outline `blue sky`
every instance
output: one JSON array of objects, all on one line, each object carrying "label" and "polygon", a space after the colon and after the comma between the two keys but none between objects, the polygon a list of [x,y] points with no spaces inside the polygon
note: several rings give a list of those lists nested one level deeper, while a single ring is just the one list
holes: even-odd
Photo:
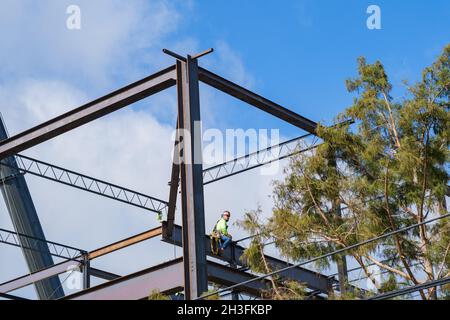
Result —
[{"label": "blue sky", "polygon": [[[328,121],[352,102],[351,96],[346,92],[344,80],[356,72],[356,57],[365,56],[370,62],[379,59],[384,63],[392,82],[400,87],[402,79],[415,80],[426,65],[430,64],[435,57],[450,40],[450,3],[446,1],[358,1],[287,1],[282,4],[274,1],[205,1],[196,5],[196,22],[187,28],[202,39],[203,47],[207,47],[218,37],[225,38],[233,48],[239,48],[239,52],[248,69],[256,77],[255,90],[311,119]],[[369,30],[366,26],[366,8],[371,4],[377,4],[381,7],[382,30]]]},{"label": "blue sky", "polygon": [[[5,81],[19,75],[61,79],[83,91],[90,98],[95,98],[115,88],[144,76],[172,62],[159,51],[163,47],[172,48],[184,53],[215,46],[214,56],[231,54],[240,60],[250,81],[240,81],[255,91],[314,120],[328,122],[353,101],[345,88],[345,79],[355,74],[357,56],[366,56],[370,62],[379,59],[384,63],[392,82],[400,88],[402,79],[416,80],[425,65],[430,64],[450,38],[450,3],[444,0],[403,2],[405,1],[313,1],[309,0],[277,2],[245,1],[156,1],[169,8],[163,24],[155,20],[154,12],[158,5],[146,5],[141,1],[133,2],[142,9],[137,20],[145,22],[139,27],[130,27],[128,22],[121,28],[128,5],[118,5],[105,12],[84,1],[62,1],[41,6],[25,1],[25,9],[36,14],[36,18],[27,21],[28,26],[10,24],[2,23],[2,31],[22,40],[10,48],[20,52],[7,52],[8,56],[17,55],[7,72],[0,73],[0,80]],[[54,66],[40,65],[38,57],[58,61],[61,54],[69,56],[68,52],[41,50],[47,44],[42,42],[41,34],[49,33],[49,29],[60,30],[67,16],[63,13],[68,4],[79,4],[82,12],[82,32],[65,30],[51,32],[48,40],[62,43],[59,49],[69,43],[77,43],[96,31],[98,25],[119,35],[130,30],[127,52],[121,54],[122,48],[113,46],[105,60],[115,58],[104,75],[109,81],[101,81],[75,66],[80,63],[89,66],[89,55],[83,63],[75,55]],[[220,127],[231,126],[280,127],[287,136],[297,135],[297,130],[248,107],[242,106],[232,99],[224,99],[217,111],[224,123],[211,123]],[[370,30],[366,28],[367,8],[371,3],[381,7],[382,30]],[[232,79],[234,65],[226,66],[225,56],[217,67],[217,57],[204,57],[200,63]],[[52,7],[52,19],[45,21],[46,15],[38,13]],[[34,65],[22,71],[20,64],[32,61]],[[92,63],[108,64],[98,57],[93,57]],[[221,50],[219,43],[226,43],[226,50]]]},{"label": "blue sky", "polygon": [[[444,0],[422,1],[367,1],[363,0],[329,1],[308,0],[288,1],[240,1],[98,0],[94,1],[82,0],[2,0],[0,11],[0,109],[12,135],[157,71],[173,63],[173,59],[163,54],[160,49],[168,48],[182,54],[199,52],[212,46],[216,52],[201,59],[201,65],[313,120],[330,123],[337,114],[352,103],[353,97],[345,89],[345,79],[356,75],[356,58],[364,55],[369,61],[382,60],[394,86],[397,99],[404,94],[402,79],[417,80],[423,68],[433,62],[450,39],[450,2]],[[171,89],[29,150],[25,154],[165,199],[169,196],[167,182],[170,176],[171,136],[176,117],[175,91]],[[48,239],[89,250],[156,226],[156,219],[135,209],[32,177],[26,177]],[[245,210],[261,205],[265,216],[270,215],[272,201],[270,197],[272,180],[281,178],[282,174],[270,177],[260,175],[256,170],[210,185],[205,189],[206,223],[209,230],[222,210],[229,209],[238,220]],[[202,85],[202,112],[205,128],[279,128],[284,138],[301,135],[301,131],[258,110]],[[173,257],[173,247],[155,246],[154,242],[130,250],[140,258],[128,260],[121,252],[96,266],[121,274],[141,269]],[[10,261],[14,266],[0,264],[0,282],[27,272],[22,257],[13,248],[0,251],[0,261]],[[67,30],[66,25],[66,8],[73,3],[81,8],[81,30]],[[367,8],[371,3],[381,7],[381,30],[369,30],[366,26]],[[0,227],[12,229],[5,207],[0,200]],[[235,237],[244,235],[233,228]]]}]

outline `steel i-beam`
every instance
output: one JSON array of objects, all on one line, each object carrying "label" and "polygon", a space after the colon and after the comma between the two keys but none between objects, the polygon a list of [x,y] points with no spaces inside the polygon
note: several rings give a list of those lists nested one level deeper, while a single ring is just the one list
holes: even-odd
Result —
[{"label": "steel i-beam", "polygon": [[210,71],[203,68],[199,68],[199,77],[201,81],[223,92],[260,109],[299,128],[300,128],[312,134],[316,134],[317,123],[294,112],[280,105],[246,89]]},{"label": "steel i-beam", "polygon": [[176,84],[175,75],[175,67],[171,66],[154,74],[111,93],[41,124],[0,142],[0,160],[17,153],[32,147],[85,124],[159,92]]},{"label": "steel i-beam", "polygon": [[[3,161],[9,164],[8,166],[0,165],[0,188],[15,230],[17,233],[45,240],[45,236],[29,190],[25,179],[18,169],[16,161],[14,157],[9,157]],[[44,243],[40,242],[34,245],[40,250],[31,250],[26,248],[33,247],[34,242],[26,237],[18,236],[19,244],[21,246],[23,254],[30,272],[34,272],[53,265],[53,260],[48,246]],[[35,283],[37,294],[40,299],[58,298],[64,296],[64,292],[62,288],[59,278],[55,277],[44,280]],[[8,138],[5,125],[0,116],[0,141]]]},{"label": "steel i-beam", "polygon": [[179,155],[180,153],[180,142],[179,144],[180,137],[178,136],[179,130],[179,120],[177,117],[176,129],[177,127],[177,135],[176,140],[174,145],[172,166],[171,175],[170,187],[168,207],[167,214],[167,221],[162,223],[166,223],[167,236],[171,237],[175,219],[175,214],[177,198],[178,191],[179,187],[180,167],[179,163],[180,163]]},{"label": "steel i-beam", "polygon": [[181,191],[181,198],[183,234],[184,280],[185,286],[185,296],[188,300],[197,298],[208,290],[208,282],[206,266],[206,254],[204,238],[205,230],[204,205],[202,155],[200,119],[199,85],[198,80],[198,61],[188,56],[186,62],[178,60],[176,65],[177,69],[177,81],[179,129],[188,134],[180,137],[182,150],[180,155]]}]

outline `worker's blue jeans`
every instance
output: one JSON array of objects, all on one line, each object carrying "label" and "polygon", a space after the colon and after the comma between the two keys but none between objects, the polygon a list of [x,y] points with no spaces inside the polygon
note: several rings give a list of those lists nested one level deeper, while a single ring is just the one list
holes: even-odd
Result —
[{"label": "worker's blue jeans", "polygon": [[228,246],[231,241],[231,238],[224,235],[221,235],[220,238],[221,240],[219,245],[219,249],[224,249]]}]

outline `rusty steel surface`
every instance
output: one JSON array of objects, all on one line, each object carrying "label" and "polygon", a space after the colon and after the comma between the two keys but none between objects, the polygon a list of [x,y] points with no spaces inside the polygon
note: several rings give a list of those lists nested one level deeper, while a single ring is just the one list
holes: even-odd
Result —
[{"label": "rusty steel surface", "polygon": [[184,264],[185,296],[186,300],[194,299],[208,291],[206,264],[205,244],[203,238],[205,231],[204,204],[202,157],[202,143],[201,138],[199,90],[197,61],[188,56],[186,62],[177,60],[176,64],[177,72],[178,116],[179,129],[187,132],[190,136],[184,136],[181,142],[182,153],[180,164],[181,205],[183,232],[183,250]]},{"label": "rusty steel surface", "polygon": [[162,234],[162,227],[159,227],[146,231],[137,235],[132,236],[128,238],[103,247],[92,251],[88,255],[90,260],[103,256],[110,253],[127,247],[149,239],[153,238]]},{"label": "rusty steel surface", "polygon": [[0,142],[0,160],[29,148],[87,123],[156,93],[175,85],[176,81],[175,66],[171,66],[152,75],[120,89],[100,98],[27,130]]},{"label": "rusty steel surface", "polygon": [[75,261],[69,260],[52,266],[42,270],[11,280],[0,285],[0,292],[5,293],[16,290],[39,281],[50,278],[51,277],[65,272],[73,267],[76,267],[80,265],[80,263]]},{"label": "rusty steel surface", "polygon": [[[134,273],[76,293],[65,297],[64,299],[75,300],[137,300],[147,298],[153,290],[166,294],[178,292],[183,290],[183,266],[182,257],[168,262]],[[227,285],[244,281],[249,280],[256,277],[248,273],[227,267],[218,263],[207,261],[208,280],[216,284]],[[238,290],[254,296],[261,296],[262,291],[269,288],[268,281],[255,281],[247,285],[242,285]]]},{"label": "rusty steel surface", "polygon": [[206,69],[199,67],[199,79],[203,82],[238,99],[258,108],[297,127],[302,129],[312,134],[316,134],[317,123],[298,114],[284,107],[234,83]]},{"label": "rusty steel surface", "polygon": [[126,276],[122,277],[74,294],[66,296],[64,299],[75,300],[135,300],[142,299],[149,296],[153,289],[161,292],[165,292],[175,290],[182,290],[183,284],[183,264],[182,257]]}]

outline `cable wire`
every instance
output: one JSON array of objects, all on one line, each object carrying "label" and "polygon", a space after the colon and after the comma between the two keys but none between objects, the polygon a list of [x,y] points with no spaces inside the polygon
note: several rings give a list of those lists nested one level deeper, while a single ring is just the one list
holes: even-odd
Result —
[{"label": "cable wire", "polygon": [[446,277],[444,278],[430,281],[420,284],[396,290],[378,295],[369,298],[366,300],[381,300],[393,298],[398,296],[407,294],[421,290],[427,289],[433,287],[441,286],[445,284],[450,283],[450,277]]},{"label": "cable wire", "polygon": [[303,262],[286,267],[246,281],[241,282],[220,290],[211,293],[198,298],[195,300],[201,300],[207,297],[229,290],[240,286],[246,284],[272,276],[282,272],[314,262],[321,259],[353,249],[357,248],[364,245],[386,238],[390,236],[410,230],[418,227],[424,225],[446,218],[450,216],[450,213],[419,223],[394,231],[383,234],[377,237],[372,238],[338,250],[308,260]]}]

